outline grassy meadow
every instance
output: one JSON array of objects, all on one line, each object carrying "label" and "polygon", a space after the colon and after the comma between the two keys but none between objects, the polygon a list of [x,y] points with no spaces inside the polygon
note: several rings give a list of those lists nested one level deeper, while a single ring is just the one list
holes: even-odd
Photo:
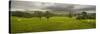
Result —
[{"label": "grassy meadow", "polygon": [[62,30],[66,30],[79,29],[85,29],[92,28],[96,28],[96,20],[94,19],[83,19],[79,20],[73,17],[72,18],[68,17],[63,17],[55,16],[51,17],[48,19],[44,17],[40,18],[36,17],[29,18],[19,17],[11,16],[11,31],[12,33],[16,33],[19,32],[17,33],[28,32],[36,32],[49,31],[53,31]]}]

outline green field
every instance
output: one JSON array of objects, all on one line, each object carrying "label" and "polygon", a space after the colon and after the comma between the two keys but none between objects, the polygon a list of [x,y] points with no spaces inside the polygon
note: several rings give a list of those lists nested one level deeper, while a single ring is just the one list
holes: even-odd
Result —
[{"label": "green field", "polygon": [[64,17],[55,17],[57,16],[53,17],[50,17],[48,20],[44,17],[40,18],[42,19],[35,17],[29,18],[25,18],[12,16],[11,19],[11,33],[15,33],[20,32],[18,33],[27,32],[37,32],[48,31],[52,31],[63,30],[67,30],[80,29],[85,29],[92,28],[96,28],[96,20],[94,19],[83,19],[85,20],[81,19],[83,20],[78,20],[74,18]]}]

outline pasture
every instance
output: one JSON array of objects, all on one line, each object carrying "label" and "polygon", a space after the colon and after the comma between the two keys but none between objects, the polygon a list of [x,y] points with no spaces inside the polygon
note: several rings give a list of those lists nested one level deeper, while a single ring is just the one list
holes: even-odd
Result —
[{"label": "pasture", "polygon": [[11,16],[11,24],[10,22],[11,26],[11,33],[16,33],[29,32],[37,32],[50,31],[64,30],[68,30],[81,29],[85,29],[92,28],[96,28],[96,20],[94,19],[83,19],[79,20],[74,18],[73,16],[72,18],[66,17],[59,17],[57,16],[51,17],[47,20],[48,19],[44,17],[40,18],[34,17],[30,18],[26,18],[20,17]]}]

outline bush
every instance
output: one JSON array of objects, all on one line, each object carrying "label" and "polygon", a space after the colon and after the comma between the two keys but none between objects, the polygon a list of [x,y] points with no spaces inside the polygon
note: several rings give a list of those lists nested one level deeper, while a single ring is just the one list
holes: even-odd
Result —
[{"label": "bush", "polygon": [[96,19],[96,14],[95,13],[91,14],[93,13],[88,13],[88,14],[85,12],[83,12],[77,16],[76,19]]},{"label": "bush", "polygon": [[77,16],[77,19],[87,19],[87,13],[85,12],[83,12]]}]

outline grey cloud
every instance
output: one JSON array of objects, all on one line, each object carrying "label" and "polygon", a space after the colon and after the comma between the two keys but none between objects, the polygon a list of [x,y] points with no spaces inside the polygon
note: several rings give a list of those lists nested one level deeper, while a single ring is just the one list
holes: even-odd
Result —
[{"label": "grey cloud", "polygon": [[53,3],[45,2],[41,2],[29,1],[12,1],[11,5],[11,9],[42,9],[47,10],[60,11],[65,11],[70,10],[74,11],[81,10],[96,10],[96,6],[94,5],[82,5],[70,4],[58,3]]},{"label": "grey cloud", "polygon": [[94,5],[75,5],[73,9],[76,10],[96,10],[96,6]]}]

